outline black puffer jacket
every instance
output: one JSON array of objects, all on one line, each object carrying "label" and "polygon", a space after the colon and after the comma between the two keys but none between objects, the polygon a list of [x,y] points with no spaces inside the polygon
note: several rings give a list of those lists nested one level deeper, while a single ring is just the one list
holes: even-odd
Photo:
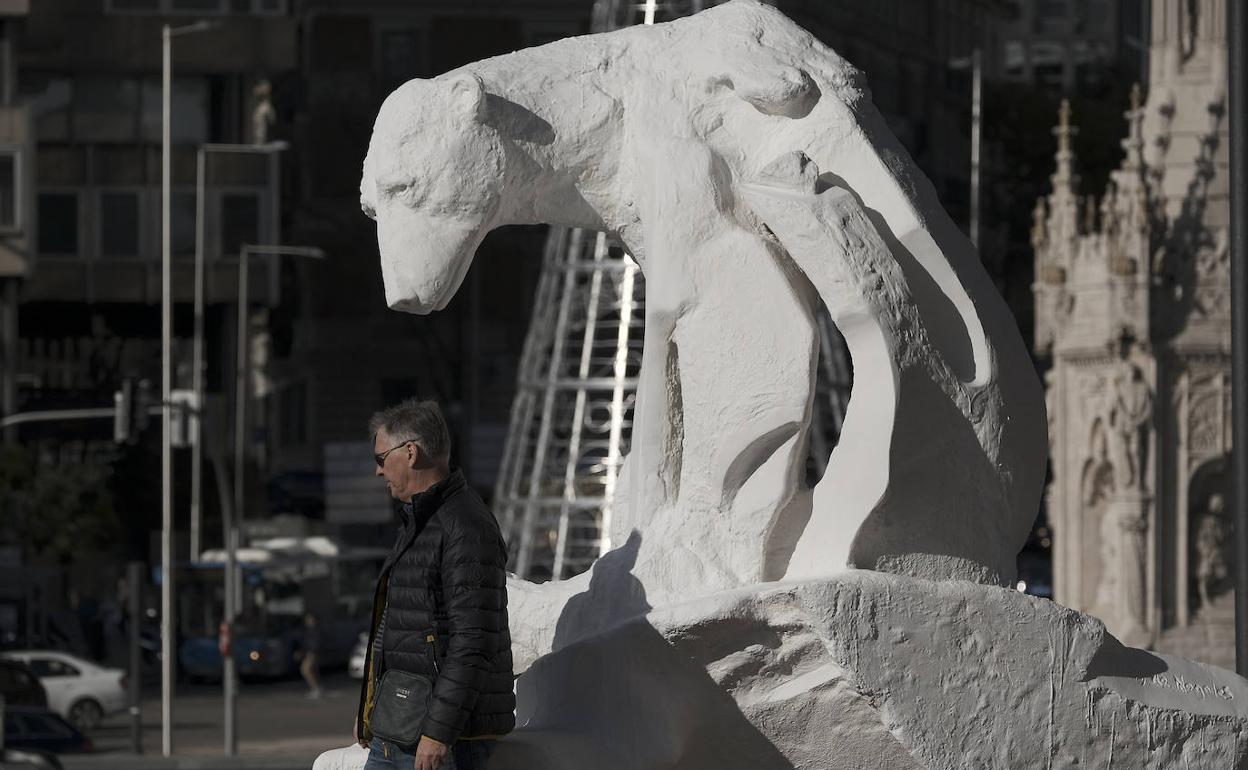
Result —
[{"label": "black puffer jacket", "polygon": [[373,622],[358,713],[367,739],[373,688],[386,668],[427,675],[436,682],[424,734],[447,745],[464,738],[502,735],[513,730],[515,705],[505,577],[506,549],[495,517],[458,471],[403,506],[403,524],[392,553],[383,566],[375,592]]}]

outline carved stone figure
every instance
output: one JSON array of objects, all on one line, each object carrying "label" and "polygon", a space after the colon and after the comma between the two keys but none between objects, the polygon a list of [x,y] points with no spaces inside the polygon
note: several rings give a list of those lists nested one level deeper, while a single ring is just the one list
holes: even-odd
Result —
[{"label": "carved stone figure", "polygon": [[[773,9],[753,2],[734,2],[670,24],[565,40],[465,66],[432,80],[411,80],[386,99],[378,115],[361,183],[362,205],[377,221],[387,302],[394,308],[425,313],[444,307],[458,287],[485,232],[504,223],[542,222],[612,231],[627,245],[647,276],[646,339],[631,448],[619,486],[611,542],[642,535],[634,571],[652,591],[679,592],[833,573],[855,564],[919,575],[1005,582],[1032,521],[1041,486],[1045,437],[1040,387],[1012,320],[967,242],[866,97],[860,73]],[[803,474],[816,346],[812,312],[821,298],[848,342],[857,377],[873,385],[854,390],[840,442],[818,487],[805,489]]]},{"label": "carved stone figure", "polygon": [[264,144],[268,142],[270,129],[276,121],[276,111],[271,100],[271,84],[266,78],[257,82],[253,89],[254,106],[251,114],[252,140],[253,144]]},{"label": "carved stone figure", "polygon": [[[1202,525],[1212,542],[1217,525],[1200,521],[1211,488],[1196,469],[1211,467],[1231,452],[1230,395],[1232,340],[1227,268],[1229,207],[1227,77],[1226,0],[1148,0],[1148,90],[1133,88],[1127,105],[1122,160],[1103,192],[1101,217],[1095,231],[1072,236],[1070,223],[1079,218],[1078,193],[1101,194],[1076,185],[1080,169],[1069,141],[1071,114],[1065,107],[1058,112],[1052,191],[1035,203],[1043,218],[1032,231],[1035,250],[1035,350],[1053,365],[1052,394],[1063,430],[1050,455],[1055,490],[1047,498],[1047,517],[1052,524],[1055,600],[1080,610],[1093,610],[1106,566],[1099,551],[1099,509],[1087,504],[1088,427],[1098,419],[1109,426],[1106,453],[1113,466],[1113,504],[1148,523],[1142,560],[1119,560],[1119,586],[1135,579],[1142,562],[1147,640],[1159,650],[1192,656],[1227,669],[1235,662],[1230,605],[1202,614],[1199,630],[1189,623],[1200,605],[1197,542]],[[1111,632],[1126,636],[1124,615],[1105,613]],[[1065,276],[1060,303],[1050,276]],[[1122,352],[1126,340],[1125,361],[1106,360],[1106,351]]]},{"label": "carved stone figure", "polygon": [[[492,768],[576,768],[1009,767],[1034,756],[1054,766],[1174,767],[1188,745],[1219,766],[1234,766],[1248,755],[1248,681],[1183,661],[1122,648],[1098,620],[1001,586],[1033,521],[1044,470],[1045,424],[1040,386],[1010,317],[972,249],[870,103],[861,74],[769,5],[736,0],[681,21],[566,40],[468,65],[438,78],[405,83],[381,107],[364,167],[360,200],[377,224],[387,302],[396,309],[429,313],[449,303],[486,231],[503,223],[544,222],[614,231],[646,273],[646,342],[632,446],[616,507],[615,548],[577,579],[538,586],[515,581],[508,586],[520,730],[500,742]],[[812,311],[822,299],[850,347],[856,383],[839,442],[820,484],[811,491],[801,481],[816,355]]]},{"label": "carved stone figure", "polygon": [[1211,607],[1212,590],[1229,575],[1229,568],[1226,551],[1228,536],[1228,528],[1223,512],[1223,504],[1222,495],[1212,494],[1209,498],[1207,510],[1200,516],[1196,529],[1195,546],[1197,556],[1196,567],[1196,580],[1201,609]]},{"label": "carved stone figure", "polygon": [[1136,364],[1124,361],[1115,382],[1112,410],[1112,424],[1120,457],[1114,462],[1122,464],[1115,468],[1121,476],[1121,489],[1137,488],[1141,490],[1145,487],[1143,473],[1147,466],[1148,449],[1153,417],[1153,397],[1151,388],[1145,379],[1143,370]]}]

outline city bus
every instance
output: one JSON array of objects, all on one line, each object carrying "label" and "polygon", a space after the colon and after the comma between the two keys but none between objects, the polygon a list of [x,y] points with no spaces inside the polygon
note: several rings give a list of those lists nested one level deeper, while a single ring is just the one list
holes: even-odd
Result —
[{"label": "city bus", "polygon": [[[294,676],[304,653],[304,617],[309,611],[316,616],[321,632],[320,660],[323,668],[344,667],[360,632],[367,631],[375,581],[388,550],[375,548],[344,548],[325,537],[285,538],[259,541],[236,552],[239,576],[235,606],[238,610],[232,630],[232,652],[240,676],[271,678]],[[224,550],[205,551],[197,563],[182,565],[178,573],[178,660],[183,675],[195,680],[220,680],[224,661],[218,647],[219,628],[224,616]]]}]

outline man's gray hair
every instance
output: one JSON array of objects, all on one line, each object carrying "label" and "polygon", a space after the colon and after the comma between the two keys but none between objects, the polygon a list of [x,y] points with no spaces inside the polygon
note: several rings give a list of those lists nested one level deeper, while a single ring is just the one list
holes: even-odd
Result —
[{"label": "man's gray hair", "polygon": [[374,414],[369,423],[370,434],[375,435],[382,430],[393,442],[412,441],[433,459],[444,461],[449,459],[451,444],[448,428],[439,405],[435,401],[412,398]]}]

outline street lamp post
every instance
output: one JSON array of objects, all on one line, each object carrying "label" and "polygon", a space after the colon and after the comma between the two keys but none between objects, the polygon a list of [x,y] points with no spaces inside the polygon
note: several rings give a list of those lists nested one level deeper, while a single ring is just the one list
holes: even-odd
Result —
[{"label": "street lamp post", "polygon": [[195,422],[196,439],[191,446],[190,556],[192,561],[197,560],[202,549],[201,534],[202,508],[202,451],[203,431],[202,418],[205,400],[203,381],[204,371],[205,252],[206,248],[206,168],[208,154],[265,154],[272,158],[269,177],[273,237],[278,238],[276,211],[277,190],[279,182],[277,161],[278,153],[288,148],[289,144],[281,140],[261,144],[227,144],[213,143],[200,145],[197,154],[196,189],[196,231],[194,293],[194,326],[192,352],[192,389],[197,409],[191,417]]},{"label": "street lamp post", "polygon": [[[292,256],[324,258],[323,250],[314,247],[243,244],[240,250],[238,284],[235,388],[234,466],[232,520],[226,523],[225,597],[224,608],[226,630],[230,631],[236,611],[238,527],[245,515],[245,468],[247,385],[249,374],[248,293],[249,260],[251,255]],[[236,668],[232,652],[224,656],[223,678],[225,701],[225,715],[226,755],[237,754],[237,726],[236,703],[237,697]]]},{"label": "street lamp post", "polygon": [[979,248],[980,232],[981,133],[982,123],[981,117],[982,95],[982,50],[977,46],[969,57],[962,57],[948,60],[948,68],[955,70],[970,70],[972,78],[971,126],[970,149],[971,155],[969,189],[969,211],[968,234],[973,246]]},{"label": "street lamp post", "polygon": [[978,249],[980,245],[980,208],[981,148],[981,101],[982,79],[982,56],[981,49],[976,47],[972,55],[972,105],[971,150],[970,209],[970,219],[969,226],[971,243]]},{"label": "street lamp post", "polygon": [[162,28],[162,139],[161,216],[162,312],[161,343],[162,374],[161,379],[162,442],[161,457],[162,472],[161,617],[161,680],[162,753],[165,757],[173,754],[172,705],[175,652],[174,645],[173,587],[172,448],[172,291],[171,268],[171,200],[172,44],[173,37],[209,30],[215,25],[209,22],[201,21],[175,28],[165,24]]}]

